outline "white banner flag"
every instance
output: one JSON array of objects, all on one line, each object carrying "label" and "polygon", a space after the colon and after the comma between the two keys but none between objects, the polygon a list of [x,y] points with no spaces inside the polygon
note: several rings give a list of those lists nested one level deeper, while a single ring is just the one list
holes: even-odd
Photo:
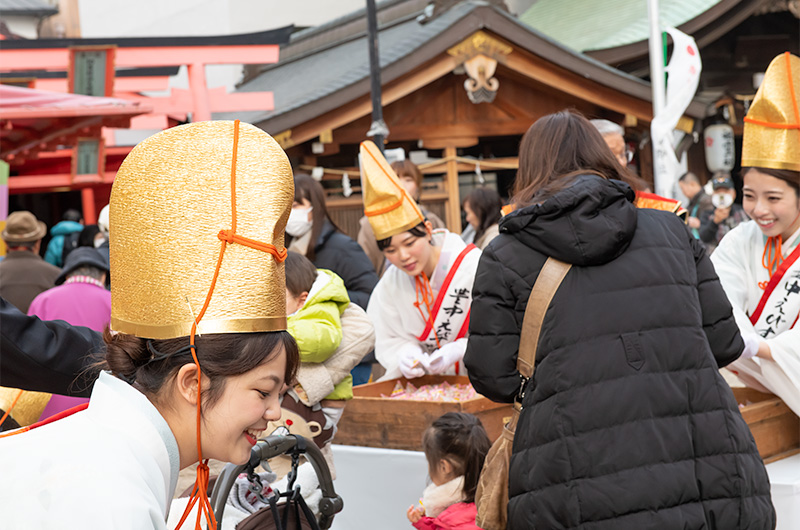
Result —
[{"label": "white banner flag", "polygon": [[674,41],[673,53],[665,70],[668,74],[665,109],[655,116],[651,124],[651,134],[654,147],[654,168],[656,193],[665,197],[674,198],[675,188],[680,168],[673,146],[673,131],[684,112],[691,102],[696,92],[702,67],[699,51],[693,38],[672,27],[665,28]]}]

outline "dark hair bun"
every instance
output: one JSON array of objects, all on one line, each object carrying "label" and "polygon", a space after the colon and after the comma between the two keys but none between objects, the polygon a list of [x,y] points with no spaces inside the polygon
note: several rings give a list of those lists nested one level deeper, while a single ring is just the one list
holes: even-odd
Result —
[{"label": "dark hair bun", "polygon": [[149,357],[145,340],[135,336],[121,333],[113,334],[108,330],[104,334],[104,339],[107,345],[106,360],[107,365],[113,374],[127,381],[132,381],[137,371],[137,367],[142,365]]}]

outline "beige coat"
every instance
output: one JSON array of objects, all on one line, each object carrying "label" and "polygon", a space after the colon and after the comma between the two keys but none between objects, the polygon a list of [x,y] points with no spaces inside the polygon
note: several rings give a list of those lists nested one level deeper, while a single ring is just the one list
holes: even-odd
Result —
[{"label": "beige coat", "polygon": [[375,340],[375,334],[373,326],[365,311],[354,303],[350,303],[341,316],[342,332],[342,341],[331,357],[321,363],[301,363],[298,369],[297,380],[304,392],[298,392],[298,396],[303,403],[309,406],[320,402],[333,391],[335,386],[343,380],[350,372],[374,348]]},{"label": "beige coat", "polygon": [[480,250],[484,250],[493,239],[499,235],[499,224],[493,224],[484,231],[480,238],[479,238],[473,242]]}]

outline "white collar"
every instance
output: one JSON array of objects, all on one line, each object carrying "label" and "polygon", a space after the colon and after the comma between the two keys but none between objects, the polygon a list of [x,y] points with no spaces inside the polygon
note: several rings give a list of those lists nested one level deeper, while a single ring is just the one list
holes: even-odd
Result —
[{"label": "white collar", "polygon": [[[155,407],[142,393],[130,385],[107,372],[101,372],[93,388],[87,414],[94,417],[108,428],[130,433],[133,442],[139,443],[150,450],[166,472],[165,485],[168,498],[164,499],[166,511],[168,509],[177,485],[180,458],[177,442],[168,424]],[[165,454],[160,452],[159,442],[154,442],[154,434],[162,441]],[[150,425],[155,432],[147,432]]]},{"label": "white collar", "polygon": [[438,486],[433,483],[429,484],[425,489],[423,493],[422,502],[426,515],[435,518],[451,505],[464,501],[463,489],[464,485],[464,476],[461,475],[444,484]]}]

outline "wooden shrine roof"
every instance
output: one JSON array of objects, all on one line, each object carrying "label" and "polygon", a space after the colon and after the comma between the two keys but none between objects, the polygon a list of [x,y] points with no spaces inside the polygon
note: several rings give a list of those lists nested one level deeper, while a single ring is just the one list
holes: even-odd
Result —
[{"label": "wooden shrine roof", "polygon": [[43,0],[0,0],[0,12],[4,16],[17,16],[44,17],[54,15],[59,12],[58,8],[54,7]]},{"label": "wooden shrine roof", "polygon": [[[446,53],[448,49],[481,30],[486,30],[512,44],[515,48],[543,59],[555,68],[563,68],[586,80],[587,85],[598,84],[645,102],[651,101],[651,91],[649,83],[567,48],[517,20],[504,11],[486,2],[468,0],[457,4],[428,20],[418,21],[420,11],[383,24],[379,32],[379,45],[382,85],[412,75],[417,69]],[[328,42],[315,49],[310,49],[287,59],[282,52],[282,59],[239,87],[240,92],[270,90],[274,93],[276,110],[269,112],[243,112],[214,114],[217,119],[238,118],[256,124],[268,132],[276,134],[320,116],[369,93],[369,72],[367,37],[364,31],[337,42]],[[695,117],[704,117],[704,107],[692,104],[686,114]]]},{"label": "wooden shrine roof", "polygon": [[24,39],[4,41],[2,45],[2,49],[41,49],[66,48],[78,46],[115,46],[120,48],[135,47],[170,47],[183,46],[187,47],[280,44],[286,43],[294,30],[294,26],[287,26],[281,28],[245,34],[209,36],[129,37],[79,38],[47,39]]},{"label": "wooden shrine roof", "polygon": [[35,158],[40,151],[53,151],[60,146],[72,146],[78,137],[99,136],[101,127],[105,126],[114,127],[127,126],[131,117],[149,112],[150,108],[137,102],[132,102],[114,98],[107,98],[51,92],[5,85],[0,86],[0,158],[9,162],[18,163],[25,159]]}]

